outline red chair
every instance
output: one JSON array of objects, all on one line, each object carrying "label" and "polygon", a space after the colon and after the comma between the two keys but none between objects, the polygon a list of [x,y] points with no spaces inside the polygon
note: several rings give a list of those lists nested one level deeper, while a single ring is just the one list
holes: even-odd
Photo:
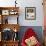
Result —
[{"label": "red chair", "polygon": [[[37,35],[36,34],[32,28],[31,28],[27,29],[27,31],[25,33],[24,37],[22,39],[21,46],[27,46],[27,43],[26,45],[25,40],[33,36],[37,39]],[[36,45],[34,46],[41,46],[41,45],[38,40],[36,41],[38,41]]]}]

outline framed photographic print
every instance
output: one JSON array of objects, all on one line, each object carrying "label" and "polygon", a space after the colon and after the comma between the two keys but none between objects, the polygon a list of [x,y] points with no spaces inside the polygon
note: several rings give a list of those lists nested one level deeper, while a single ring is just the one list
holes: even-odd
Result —
[{"label": "framed photographic print", "polygon": [[36,8],[34,7],[26,7],[25,10],[25,19],[28,20],[35,20],[36,18]]},{"label": "framed photographic print", "polygon": [[17,10],[16,12],[13,8],[13,10],[10,10],[9,14],[12,15],[16,15],[17,14]]},{"label": "framed photographic print", "polygon": [[2,10],[2,15],[9,15],[9,10]]}]

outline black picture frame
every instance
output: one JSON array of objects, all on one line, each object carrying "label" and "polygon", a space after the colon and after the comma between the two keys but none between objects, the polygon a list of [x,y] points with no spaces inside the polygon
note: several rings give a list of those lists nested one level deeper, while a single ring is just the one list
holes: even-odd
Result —
[{"label": "black picture frame", "polygon": [[36,7],[25,7],[25,19],[28,20],[36,20]]}]

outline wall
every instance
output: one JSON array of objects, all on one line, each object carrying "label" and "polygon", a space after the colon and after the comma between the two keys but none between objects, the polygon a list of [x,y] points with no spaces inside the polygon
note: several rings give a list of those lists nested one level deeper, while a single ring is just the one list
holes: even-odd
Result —
[{"label": "wall", "polygon": [[[34,28],[36,33],[37,33],[38,36],[41,42],[43,41],[42,37],[43,39],[43,32],[42,28],[43,24],[43,9],[42,2],[44,1],[40,0],[17,0],[17,4],[18,2],[17,6],[19,6],[19,16],[20,14],[19,18],[19,22],[20,26],[34,26],[31,28]],[[25,20],[25,7],[36,7],[36,20]],[[6,7],[14,6],[15,5],[14,1],[16,0],[0,0],[0,6],[3,7],[5,6]],[[20,39],[21,39],[23,34],[25,30],[26,29],[27,29],[27,27],[21,27],[20,32],[19,36],[20,34]],[[9,17],[9,21],[11,18],[13,17]],[[24,29],[22,28],[26,28],[25,29]],[[13,20],[13,22],[14,22],[14,21]],[[22,34],[22,35],[21,36],[21,34]]]},{"label": "wall", "polygon": [[[36,0],[38,1],[34,0],[23,0],[25,1],[22,0],[18,2],[20,2],[20,4],[19,4],[21,8],[20,9],[20,16],[19,20],[22,26],[42,26],[43,24],[43,9],[42,11],[43,7],[42,4],[42,0]],[[25,7],[36,7],[36,20],[25,20]],[[21,21],[20,19],[21,17]]]},{"label": "wall", "polygon": [[[38,1],[34,0],[17,0],[17,4],[18,2],[17,7],[18,5],[20,9],[19,10],[19,16],[20,14],[19,19],[19,24],[22,26],[43,26],[43,11],[42,0],[36,0]],[[36,20],[25,20],[25,7],[36,7]],[[4,7],[5,5],[5,7],[9,6],[7,7],[11,6],[15,6],[15,5],[14,1],[16,0],[8,0],[10,1],[6,0],[0,0],[0,6]],[[21,18],[21,19],[20,20],[20,18]]]},{"label": "wall", "polygon": [[19,32],[19,38],[21,43],[22,37],[23,39],[24,34],[27,30],[28,28],[32,28],[35,32],[36,33],[38,38],[41,43],[43,43],[43,31],[41,26],[21,26],[21,28]]}]

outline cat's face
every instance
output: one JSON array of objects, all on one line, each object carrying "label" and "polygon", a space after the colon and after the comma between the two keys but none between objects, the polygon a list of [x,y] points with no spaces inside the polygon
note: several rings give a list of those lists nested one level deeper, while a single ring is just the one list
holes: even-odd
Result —
[{"label": "cat's face", "polygon": [[30,37],[29,38],[25,40],[25,43],[29,46],[36,45],[38,41],[37,40],[34,36]]}]

